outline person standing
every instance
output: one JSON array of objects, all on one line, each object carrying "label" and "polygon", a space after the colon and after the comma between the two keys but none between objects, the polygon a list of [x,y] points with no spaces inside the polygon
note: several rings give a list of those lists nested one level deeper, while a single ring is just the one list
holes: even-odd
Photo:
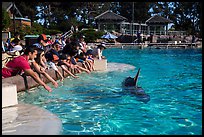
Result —
[{"label": "person standing", "polygon": [[137,39],[139,45],[142,41],[141,34],[138,30],[137,35]]},{"label": "person standing", "polygon": [[74,32],[74,26],[72,24],[71,29],[71,31]]},{"label": "person standing", "polygon": [[78,31],[78,26],[76,26],[75,28],[76,34]]},{"label": "person standing", "polygon": [[195,43],[195,37],[196,39],[195,35],[192,35],[192,43]]}]

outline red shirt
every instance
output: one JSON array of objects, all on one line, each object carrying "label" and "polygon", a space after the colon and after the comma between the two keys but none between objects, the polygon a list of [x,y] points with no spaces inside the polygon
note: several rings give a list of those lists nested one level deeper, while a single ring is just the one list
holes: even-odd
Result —
[{"label": "red shirt", "polygon": [[31,69],[28,61],[28,57],[25,55],[21,55],[23,56],[19,56],[10,61],[6,64],[6,67],[2,68],[2,75],[4,78],[14,76],[25,70],[30,69]]}]

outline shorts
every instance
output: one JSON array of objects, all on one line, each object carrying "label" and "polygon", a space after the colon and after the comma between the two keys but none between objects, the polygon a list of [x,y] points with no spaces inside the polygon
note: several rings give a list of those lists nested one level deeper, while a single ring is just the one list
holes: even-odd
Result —
[{"label": "shorts", "polygon": [[85,61],[81,59],[78,59],[77,62],[79,62],[83,63]]},{"label": "shorts", "polygon": [[75,65],[77,64],[77,63],[73,57],[71,59],[71,63]]},{"label": "shorts", "polygon": [[48,63],[49,68],[51,68],[55,70],[56,72],[58,69],[56,66],[56,64],[50,61]]}]

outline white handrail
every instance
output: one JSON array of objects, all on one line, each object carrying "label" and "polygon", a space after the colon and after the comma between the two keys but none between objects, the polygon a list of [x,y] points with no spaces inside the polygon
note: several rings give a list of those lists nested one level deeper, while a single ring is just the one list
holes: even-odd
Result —
[{"label": "white handrail", "polygon": [[74,31],[70,30],[68,31],[61,36],[61,38],[64,37],[64,38],[71,37],[71,35],[74,33],[72,32]]}]

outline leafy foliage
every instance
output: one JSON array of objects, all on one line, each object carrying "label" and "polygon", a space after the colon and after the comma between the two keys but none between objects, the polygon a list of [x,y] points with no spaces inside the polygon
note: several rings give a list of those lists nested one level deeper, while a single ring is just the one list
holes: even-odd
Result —
[{"label": "leafy foliage", "polygon": [[89,29],[87,30],[83,30],[79,33],[74,33],[73,37],[76,39],[80,37],[82,35],[86,36],[85,37],[84,41],[85,40],[87,43],[91,42],[89,43],[94,42],[98,39],[102,37],[100,36],[102,36],[104,32],[100,31],[96,31],[93,29]]},{"label": "leafy foliage", "polygon": [[201,13],[202,5],[200,2],[157,2],[152,5],[153,9],[152,13],[158,13],[162,16],[170,19],[174,22],[173,29],[177,31],[187,31],[188,34],[191,34],[200,33],[200,36],[202,36],[202,28],[201,19],[202,11]]},{"label": "leafy foliage", "polygon": [[43,26],[39,24],[34,22],[32,26],[33,27],[26,26],[22,26],[16,23],[16,28],[19,33],[20,33],[21,39],[24,39],[24,36],[27,35],[38,35],[43,33],[46,34],[51,35],[59,33],[61,33],[61,31],[53,29],[49,29],[43,28]]},{"label": "leafy foliage", "polygon": [[[82,28],[89,26],[96,27],[96,23],[93,18],[108,10],[111,10],[116,13],[127,18],[130,23],[134,18],[134,22],[138,22],[145,23],[145,21],[153,15],[158,14],[173,21],[174,24],[172,29],[179,30],[183,30],[188,31],[189,34],[199,32],[202,37],[202,4],[201,2],[34,2],[29,1],[27,2],[16,2],[17,6],[23,15],[27,15],[31,20],[32,23],[38,19],[44,21],[42,25],[45,28],[52,30],[52,29],[57,30],[64,32],[70,29],[71,25],[78,26],[79,30]],[[134,5],[134,16],[133,13],[133,3]]]},{"label": "leafy foliage", "polygon": [[8,13],[7,13],[5,9],[2,9],[2,31],[8,28],[10,25],[11,20]]}]

